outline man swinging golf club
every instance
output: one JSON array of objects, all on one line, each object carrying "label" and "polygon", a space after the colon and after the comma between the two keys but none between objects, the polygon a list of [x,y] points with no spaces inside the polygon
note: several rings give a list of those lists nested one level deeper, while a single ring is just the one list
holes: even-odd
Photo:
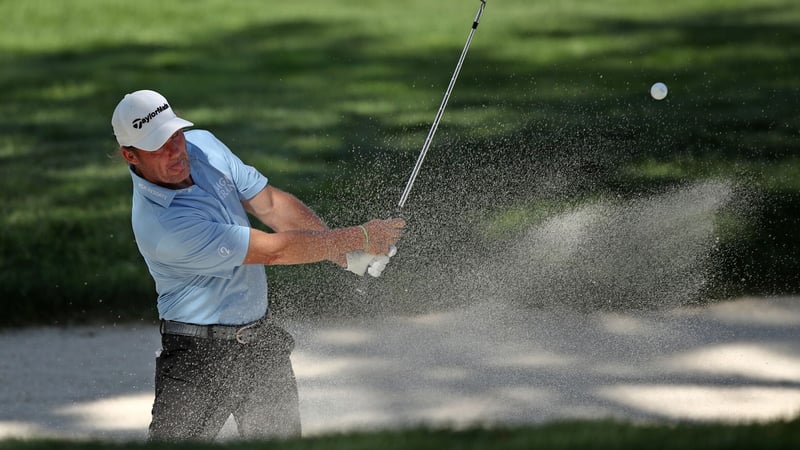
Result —
[{"label": "man swinging golf club", "polygon": [[[155,393],[149,436],[151,440],[212,440],[232,413],[241,436],[248,438],[299,436],[301,430],[296,382],[289,357],[294,341],[289,334],[270,319],[264,265],[297,264],[331,261],[359,275],[380,276],[406,223],[401,219],[373,220],[358,226],[330,229],[299,199],[268,184],[268,179],[257,170],[245,164],[208,130],[183,131],[194,124],[177,116],[168,101],[156,91],[142,90],[125,95],[113,113],[112,124],[122,157],[128,162],[133,183],[132,224],[138,248],[155,282],[163,345],[156,362]],[[248,213],[273,230],[271,234],[250,227]]]}]

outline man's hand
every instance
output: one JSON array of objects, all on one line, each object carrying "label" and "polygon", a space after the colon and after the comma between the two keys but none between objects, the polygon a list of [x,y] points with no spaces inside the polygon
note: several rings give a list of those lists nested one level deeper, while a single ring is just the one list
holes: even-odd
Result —
[{"label": "man's hand", "polygon": [[375,219],[360,227],[364,233],[365,243],[364,250],[357,250],[346,253],[346,270],[361,276],[366,272],[375,277],[379,277],[389,262],[391,257],[398,253],[395,244],[402,235],[406,220],[399,218],[382,220]]},{"label": "man's hand", "polygon": [[374,255],[366,253],[362,251],[354,251],[346,254],[347,262],[346,270],[354,273],[362,277],[365,272],[374,277],[379,277],[389,262],[391,257],[395,255],[397,251],[396,246],[391,246],[388,255]]},{"label": "man's hand", "polygon": [[375,257],[375,255],[371,255],[361,251],[353,251],[345,254],[347,262],[346,269],[347,270],[357,275],[363,276],[372,261]]},{"label": "man's hand", "polygon": [[406,224],[405,220],[401,218],[393,218],[391,219],[375,219],[361,226],[364,232],[366,241],[364,251],[370,254],[377,255],[388,255],[391,249],[403,235],[403,229]]}]

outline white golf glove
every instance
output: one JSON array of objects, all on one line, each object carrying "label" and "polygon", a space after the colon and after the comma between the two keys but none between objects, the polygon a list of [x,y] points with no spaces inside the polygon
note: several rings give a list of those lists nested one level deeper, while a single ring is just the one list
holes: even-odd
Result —
[{"label": "white golf glove", "polygon": [[374,277],[379,277],[389,262],[391,257],[397,253],[396,247],[392,246],[388,255],[374,255],[366,253],[362,251],[354,251],[346,254],[347,264],[346,270],[356,274],[356,275],[363,276],[365,272]]}]

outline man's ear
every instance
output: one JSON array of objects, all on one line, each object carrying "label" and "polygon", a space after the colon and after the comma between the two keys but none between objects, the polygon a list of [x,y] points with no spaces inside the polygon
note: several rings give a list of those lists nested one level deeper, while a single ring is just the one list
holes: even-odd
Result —
[{"label": "man's ear", "polygon": [[120,152],[123,158],[129,163],[134,165],[139,164],[139,160],[138,156],[135,151],[129,148],[124,147],[120,147]]}]

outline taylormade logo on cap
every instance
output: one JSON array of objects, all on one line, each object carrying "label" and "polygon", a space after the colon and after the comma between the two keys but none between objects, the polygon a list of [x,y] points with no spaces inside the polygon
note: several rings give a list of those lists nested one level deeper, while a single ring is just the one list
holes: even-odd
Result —
[{"label": "taylormade logo on cap", "polygon": [[134,119],[132,122],[132,126],[137,129],[141,129],[143,125],[149,123],[152,118],[156,117],[160,113],[170,108],[169,103],[165,103],[161,106],[160,106],[155,110],[151,112],[146,116],[141,118]]},{"label": "taylormade logo on cap", "polygon": [[113,130],[119,144],[124,147],[133,147],[147,151],[154,151],[159,149],[174,133],[183,128],[190,127],[192,123],[176,116],[168,101],[160,93],[150,90],[140,90],[124,96],[115,109],[112,118]]}]

